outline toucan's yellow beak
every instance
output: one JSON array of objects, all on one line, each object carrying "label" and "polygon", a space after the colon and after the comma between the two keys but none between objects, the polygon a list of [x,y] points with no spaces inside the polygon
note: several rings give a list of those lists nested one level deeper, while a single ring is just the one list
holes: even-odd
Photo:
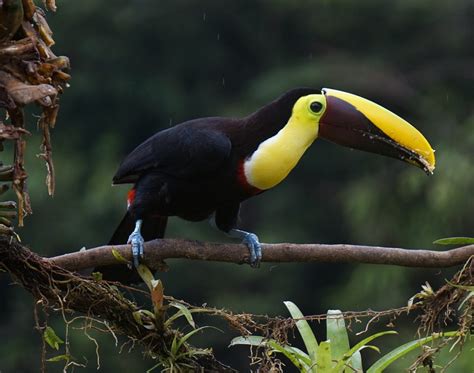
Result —
[{"label": "toucan's yellow beak", "polygon": [[432,174],[435,167],[435,160],[434,151],[424,136],[414,127],[406,121],[390,111],[375,103],[361,97],[341,91],[330,89],[323,89],[321,93],[325,95],[327,107],[319,123],[319,137],[341,145],[397,158],[420,167],[428,174]]}]

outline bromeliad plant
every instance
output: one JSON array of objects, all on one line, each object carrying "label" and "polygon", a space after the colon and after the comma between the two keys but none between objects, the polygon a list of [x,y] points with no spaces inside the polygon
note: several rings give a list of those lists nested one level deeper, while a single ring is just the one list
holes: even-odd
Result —
[{"label": "bromeliad plant", "polygon": [[[350,347],[346,326],[342,313],[338,310],[328,310],[326,322],[327,330],[327,340],[318,342],[311,328],[301,312],[293,302],[284,302],[295,322],[297,328],[305,346],[306,352],[287,344],[282,344],[273,339],[268,339],[261,336],[242,336],[234,338],[229,346],[242,345],[265,348],[269,355],[278,353],[284,355],[300,372],[309,373],[364,373],[360,351],[367,348],[380,352],[379,348],[368,343],[381,336],[398,333],[394,331],[388,331],[376,333]],[[383,372],[390,364],[417,348],[438,338],[458,336],[458,332],[448,332],[443,334],[435,333],[431,336],[412,341],[402,345],[385,355],[373,364],[366,372],[371,373]]]},{"label": "bromeliad plant", "polygon": [[239,345],[248,345],[258,347],[264,347],[268,349],[269,354],[280,353],[290,360],[293,365],[298,368],[300,372],[322,373],[331,372],[362,372],[362,365],[360,351],[364,348],[370,348],[378,350],[377,347],[367,344],[371,341],[385,334],[394,334],[397,332],[391,331],[378,333],[366,338],[351,348],[350,347],[344,319],[341,312],[337,310],[329,310],[327,321],[327,335],[328,339],[319,343],[304,316],[299,309],[294,303],[288,301],[284,302],[296,324],[297,328],[306,348],[306,352],[289,345],[282,345],[275,340],[269,339],[259,336],[247,336],[234,338],[231,342],[230,346]]}]

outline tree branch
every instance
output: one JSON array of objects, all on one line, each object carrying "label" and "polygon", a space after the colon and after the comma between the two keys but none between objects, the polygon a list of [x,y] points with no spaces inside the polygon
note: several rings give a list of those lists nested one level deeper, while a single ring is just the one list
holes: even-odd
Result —
[{"label": "tree branch", "polygon": [[[278,244],[262,244],[263,250],[263,262],[314,262],[337,263],[361,263],[393,265],[412,267],[438,268],[455,266],[466,262],[474,253],[474,245],[470,245],[445,251],[420,250],[384,247],[340,244],[329,245],[325,244],[303,244],[282,243]],[[212,243],[188,240],[166,239],[149,241],[145,243],[145,256],[144,263],[153,268],[158,268],[165,259],[180,258],[195,260],[227,262],[242,264],[248,261],[248,248],[242,244]],[[111,250],[115,250],[128,260],[132,259],[130,245],[115,245],[113,246],[103,246],[50,258],[49,261],[68,270],[80,270],[99,266],[119,264]]]}]

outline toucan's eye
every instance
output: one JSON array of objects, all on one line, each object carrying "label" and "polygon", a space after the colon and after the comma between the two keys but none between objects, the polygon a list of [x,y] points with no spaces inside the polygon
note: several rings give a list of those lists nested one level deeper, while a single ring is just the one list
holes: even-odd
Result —
[{"label": "toucan's eye", "polygon": [[321,102],[315,101],[311,103],[310,106],[311,111],[315,113],[319,113],[322,109],[323,108],[323,104]]}]

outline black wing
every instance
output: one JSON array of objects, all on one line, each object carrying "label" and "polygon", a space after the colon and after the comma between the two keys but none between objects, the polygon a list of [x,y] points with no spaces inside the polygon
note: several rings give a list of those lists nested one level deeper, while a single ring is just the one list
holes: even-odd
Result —
[{"label": "black wing", "polygon": [[[185,123],[157,133],[135,148],[125,159],[120,166],[113,179],[113,184],[131,183],[136,182],[142,173],[153,169],[178,178],[192,179],[194,176],[210,174],[225,164],[230,158],[232,146],[230,140],[223,132],[216,130],[215,125],[219,118],[208,118]],[[206,128],[207,121],[212,125]]]}]

